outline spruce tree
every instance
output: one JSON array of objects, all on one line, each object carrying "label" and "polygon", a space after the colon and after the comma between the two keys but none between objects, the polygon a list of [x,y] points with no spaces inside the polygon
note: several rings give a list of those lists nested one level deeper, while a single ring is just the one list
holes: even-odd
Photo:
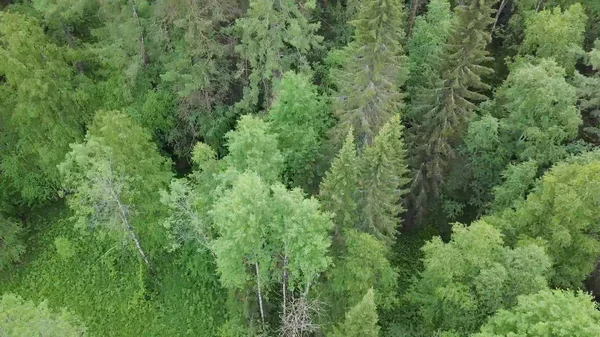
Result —
[{"label": "spruce tree", "polygon": [[334,214],[334,229],[333,244],[334,252],[338,252],[344,244],[344,232],[349,229],[355,229],[358,223],[358,198],[359,194],[358,179],[359,172],[356,148],[352,131],[350,130],[347,135],[346,140],[341,150],[338,155],[334,160],[330,169],[325,176],[320,187],[320,198],[324,209]]},{"label": "spruce tree", "polygon": [[353,307],[346,315],[345,321],[340,326],[335,328],[333,334],[330,334],[329,337],[378,337],[379,335],[378,317],[376,307],[374,300],[374,293],[373,289],[369,289],[360,303]]},{"label": "spruce tree", "polygon": [[332,131],[334,140],[340,145],[350,128],[354,129],[356,142],[360,150],[371,143],[381,127],[386,123],[393,114],[401,111],[403,107],[402,96],[399,89],[406,77],[405,68],[406,58],[401,44],[404,39],[404,33],[403,29],[404,17],[402,2],[398,0],[368,0],[361,4],[356,20],[351,23],[355,26],[355,41],[345,48],[343,52],[344,60],[341,70],[336,71],[337,85],[335,112],[339,118],[339,122]]},{"label": "spruce tree", "polygon": [[482,77],[490,74],[494,71],[484,65],[491,60],[486,49],[487,44],[491,41],[491,35],[488,29],[493,20],[492,15],[496,0],[470,0],[465,4],[457,6],[455,10],[456,20],[447,44],[441,76],[433,88],[423,95],[412,105],[422,116],[423,120],[414,127],[411,135],[412,165],[415,175],[411,189],[413,206],[418,213],[422,214],[429,199],[437,199],[452,167],[453,160],[457,157],[457,147],[462,141],[463,135],[476,107],[476,102],[488,99],[480,91],[489,89],[489,85],[483,82]]},{"label": "spruce tree", "polygon": [[361,197],[361,221],[359,228],[364,231],[370,233],[387,244],[392,245],[395,241],[395,235],[400,224],[400,216],[405,210],[402,205],[402,197],[407,191],[404,187],[408,182],[407,175],[408,171],[405,161],[405,151],[403,139],[403,127],[397,114],[381,128],[372,145],[366,148],[360,160],[360,175],[359,182]]},{"label": "spruce tree", "polygon": [[237,20],[234,28],[241,38],[240,44],[235,49],[240,56],[239,73],[247,77],[249,82],[244,91],[243,98],[236,107],[246,110],[254,108],[259,102],[259,95],[264,94],[264,107],[269,107],[272,100],[272,89],[273,81],[279,78],[284,72],[296,67],[307,66],[306,53],[320,44],[322,37],[315,34],[320,24],[310,22],[305,15],[305,11],[314,9],[316,5],[315,0],[304,1],[288,0],[275,1],[271,0],[249,0],[249,7],[246,17]]}]

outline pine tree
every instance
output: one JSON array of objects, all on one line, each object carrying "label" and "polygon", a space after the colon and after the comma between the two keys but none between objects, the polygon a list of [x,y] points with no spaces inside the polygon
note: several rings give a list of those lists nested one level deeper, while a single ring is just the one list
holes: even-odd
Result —
[{"label": "pine tree", "polygon": [[373,235],[391,246],[395,241],[395,236],[400,223],[400,216],[405,210],[402,205],[402,197],[407,191],[404,187],[408,182],[407,175],[408,171],[405,161],[405,151],[403,137],[403,127],[397,114],[390,121],[383,126],[372,144],[365,149],[360,161],[360,175],[359,182],[361,197],[361,220],[360,229]]},{"label": "pine tree", "polygon": [[378,317],[376,307],[374,300],[374,293],[373,289],[369,289],[363,298],[362,301],[352,308],[350,310],[346,315],[344,323],[334,329],[333,334],[330,334],[329,337],[378,337],[380,328],[378,325]]},{"label": "pine tree", "polygon": [[244,90],[244,97],[237,107],[246,110],[254,108],[259,102],[261,92],[264,96],[264,106],[269,107],[272,100],[272,88],[273,82],[293,67],[307,66],[306,53],[319,45],[323,38],[315,34],[319,27],[319,23],[310,23],[305,14],[307,10],[314,9],[316,5],[315,0],[301,2],[296,0],[251,0],[246,17],[237,20],[234,29],[241,35],[241,43],[234,48],[242,60],[238,68],[240,73],[248,77],[249,83]]},{"label": "pine tree", "polygon": [[457,156],[457,146],[461,143],[464,133],[476,107],[475,102],[488,99],[478,91],[490,89],[488,85],[482,81],[482,76],[490,75],[493,70],[483,65],[491,60],[485,48],[492,39],[488,27],[493,22],[492,13],[496,0],[471,0],[467,4],[456,6],[455,13],[457,20],[447,43],[441,78],[436,81],[435,87],[413,103],[413,108],[421,113],[423,120],[412,129],[411,144],[414,171],[415,175],[411,189],[411,197],[413,206],[419,215],[423,213],[426,201],[437,199],[452,167],[452,162]]},{"label": "pine tree", "polygon": [[344,144],[338,155],[334,160],[330,169],[325,176],[320,187],[320,199],[323,205],[324,209],[334,214],[333,220],[334,224],[333,247],[335,252],[339,253],[344,243],[344,231],[355,228],[359,222],[358,209],[359,186],[358,185],[359,165],[354,139],[351,129],[347,136]]},{"label": "pine tree", "polygon": [[335,113],[339,118],[339,123],[332,131],[334,139],[338,144],[342,143],[350,128],[354,130],[356,142],[360,150],[371,143],[381,127],[389,120],[392,115],[401,111],[403,107],[402,98],[399,88],[406,79],[405,68],[406,58],[401,44],[404,39],[404,15],[402,2],[398,0],[368,0],[361,4],[357,18],[352,24],[356,27],[355,34],[355,41],[345,48],[343,52],[344,58],[342,69],[335,70],[336,83],[337,87]]}]

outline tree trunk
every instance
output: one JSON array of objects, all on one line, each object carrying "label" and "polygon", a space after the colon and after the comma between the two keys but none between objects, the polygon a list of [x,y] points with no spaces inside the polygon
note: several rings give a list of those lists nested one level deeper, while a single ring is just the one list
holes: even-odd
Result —
[{"label": "tree trunk", "polygon": [[138,27],[140,30],[140,34],[139,38],[140,42],[140,53],[143,63],[144,66],[149,64],[150,62],[148,54],[145,46],[145,42],[143,28],[140,21],[134,1],[135,0],[129,0],[129,2],[132,8],[132,13],[134,18],[136,19]]},{"label": "tree trunk", "polygon": [[496,27],[499,20],[499,18],[507,2],[507,0],[502,0],[502,1],[496,14],[495,20],[493,25],[492,32],[493,33]]},{"label": "tree trunk", "polygon": [[259,272],[259,268],[258,263],[255,263],[255,268],[257,280],[257,289],[259,304],[260,313],[261,317],[261,321],[264,328],[264,313],[262,297],[261,289]]},{"label": "tree trunk", "polygon": [[413,28],[417,13],[421,4],[422,0],[412,0],[411,3],[411,10],[407,32],[407,39],[411,36]]}]

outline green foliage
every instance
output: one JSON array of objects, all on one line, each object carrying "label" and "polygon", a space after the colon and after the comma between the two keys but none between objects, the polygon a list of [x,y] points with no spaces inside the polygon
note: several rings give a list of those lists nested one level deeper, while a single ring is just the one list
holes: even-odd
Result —
[{"label": "green foliage", "polygon": [[395,114],[399,113],[403,109],[402,96],[399,89],[406,79],[406,58],[401,44],[404,39],[403,25],[404,21],[403,4],[398,0],[368,0],[360,5],[356,20],[351,23],[355,26],[355,41],[350,44],[343,50],[342,68],[333,71],[337,90],[335,94],[334,111],[340,122],[332,130],[334,139],[340,145],[350,129],[354,132],[356,144],[362,149],[371,143],[383,125]]},{"label": "green foliage", "polygon": [[13,294],[5,294],[0,299],[0,321],[2,322],[1,331],[3,335],[8,336],[22,337],[38,335],[52,337],[79,337],[86,336],[86,328],[71,314],[65,310],[61,312],[54,312],[48,308],[47,302],[43,302],[36,306],[32,301],[25,301],[20,297]]},{"label": "green foliage", "polygon": [[509,209],[491,217],[488,221],[503,231],[509,244],[516,245],[522,240],[539,239],[545,241],[546,249],[552,261],[554,272],[551,281],[554,286],[578,288],[593,269],[600,254],[600,244],[592,233],[597,232],[599,222],[597,190],[600,186],[600,161],[593,157],[584,157],[580,160],[570,163],[560,163],[542,177],[525,201],[517,204],[515,209]]},{"label": "green foliage", "polygon": [[328,273],[329,277],[326,284],[333,296],[331,302],[337,304],[332,310],[332,321],[337,321],[336,317],[342,316],[347,309],[359,303],[365,293],[372,288],[376,290],[375,299],[377,306],[383,309],[390,309],[397,301],[396,295],[397,285],[397,272],[391,265],[387,257],[390,255],[389,249],[380,241],[369,234],[359,232],[355,230],[346,230],[345,236],[346,249],[342,255],[334,261],[334,266]]},{"label": "green foliage", "polygon": [[496,0],[472,0],[455,7],[455,21],[445,47],[443,62],[441,68],[441,77],[433,81],[432,89],[424,90],[423,94],[414,97],[411,103],[413,114],[421,115],[411,133],[412,165],[415,175],[411,189],[411,203],[417,215],[423,215],[427,206],[439,197],[458,155],[456,150],[462,139],[476,107],[475,102],[482,101],[488,98],[479,92],[490,88],[481,78],[494,72],[483,64],[491,60],[486,48],[491,39],[491,34],[487,29],[493,21],[491,16]]},{"label": "green foliage", "polygon": [[0,146],[0,169],[9,182],[18,192],[23,201],[30,205],[42,203],[47,200],[56,198],[60,180],[56,166],[68,151],[69,144],[83,139],[83,125],[90,115],[86,105],[86,94],[82,87],[83,78],[71,64],[72,56],[67,50],[52,43],[45,35],[38,21],[25,15],[4,11],[1,15],[0,36],[0,75],[3,79],[0,83],[0,128],[3,140]]},{"label": "green foliage", "polygon": [[546,287],[546,278],[552,263],[540,247],[532,244],[512,249],[504,247],[501,232],[482,220],[467,226],[454,224],[451,242],[445,243],[438,237],[426,243],[422,249],[424,253],[424,269],[419,278],[413,285],[407,296],[411,302],[417,305],[424,333],[432,333],[438,330],[459,332],[463,335],[475,331],[485,321],[487,317],[502,308],[508,308],[516,304],[518,295],[534,293]]},{"label": "green foliage", "polygon": [[[501,183],[500,175],[508,166],[511,159],[517,159],[516,165],[529,161],[535,161],[538,166],[546,167],[563,159],[569,154],[566,145],[577,137],[582,118],[576,106],[577,97],[576,89],[565,80],[565,71],[552,60],[542,59],[535,65],[528,63],[516,64],[504,83],[498,90],[494,101],[483,109],[486,114],[470,124],[465,141],[470,158],[473,177],[473,188],[476,194],[473,202],[481,207],[492,201],[491,190]],[[529,191],[526,187],[536,175],[536,169],[530,163],[522,167],[532,174],[529,183],[523,182],[521,190],[505,196],[510,197],[499,203],[511,202],[510,198],[522,195]],[[511,171],[503,175],[512,175]]]},{"label": "green foliage", "polygon": [[[242,174],[233,182],[233,186],[217,199],[211,212],[215,225],[219,232],[219,236],[212,244],[216,256],[218,269],[224,286],[235,288],[243,288],[246,282],[252,279],[265,285],[282,277],[281,268],[286,270],[288,279],[282,282],[289,282],[291,289],[309,287],[316,277],[327,268],[330,262],[326,255],[330,244],[328,233],[332,226],[329,216],[320,212],[318,202],[314,199],[305,199],[300,189],[288,191],[280,183],[269,187],[256,173],[248,172]],[[253,270],[249,275],[248,270]]]},{"label": "green foliage", "polygon": [[518,305],[509,310],[502,310],[495,314],[481,329],[481,333],[473,335],[473,337],[527,336],[533,337],[552,336],[571,336],[590,337],[600,335],[600,314],[596,304],[590,296],[580,292],[574,293],[562,290],[543,290],[536,294],[521,296],[518,301]]},{"label": "green foliage", "polygon": [[109,233],[117,239],[128,237],[135,231],[144,239],[149,247],[156,248],[164,243],[163,232],[155,219],[161,214],[158,191],[166,186],[171,177],[170,162],[159,154],[149,134],[124,114],[117,112],[99,112],[89,130],[84,143],[72,145],[72,150],[59,168],[64,178],[64,185],[68,195],[69,204],[75,215],[78,227],[82,229],[93,229],[102,235]]},{"label": "green foliage", "polygon": [[332,164],[321,183],[320,190],[320,199],[324,209],[332,213],[334,225],[333,245],[334,253],[339,253],[344,244],[344,231],[356,228],[359,217],[358,208],[359,193],[360,193],[358,182],[359,176],[359,163],[353,136],[351,131],[350,131],[342,148]]},{"label": "green foliage", "polygon": [[18,223],[0,214],[0,270],[6,269],[8,267],[13,263],[20,261],[20,258],[25,251],[25,247],[22,241],[22,228]]},{"label": "green foliage", "polygon": [[562,13],[559,6],[551,10],[544,10],[533,14],[527,17],[525,21],[525,37],[522,44],[520,52],[523,54],[529,54],[541,58],[554,58],[559,65],[565,69],[568,74],[572,74],[575,69],[575,65],[579,57],[583,52],[584,32],[585,34],[587,17],[581,4],[578,3],[571,6]]},{"label": "green foliage", "polygon": [[[416,17],[413,30],[407,46],[409,76],[407,82],[407,86],[409,89],[409,98],[413,98],[420,94],[423,88],[428,88],[432,86],[438,78],[444,55],[444,47],[451,32],[454,16],[451,10],[449,0],[432,0],[427,5],[427,10],[426,14]],[[409,110],[409,117],[413,119],[420,119],[422,116],[414,114]]]},{"label": "green foliage", "polygon": [[373,289],[369,289],[360,302],[347,313],[344,323],[335,329],[333,333],[328,336],[332,337],[377,337],[379,334],[378,317],[376,307],[374,300],[374,293]]},{"label": "green foliage", "polygon": [[69,259],[74,256],[75,256],[76,252],[76,250],[72,242],[67,238],[59,236],[54,239],[54,243],[56,250],[57,254],[61,257],[65,259]]},{"label": "green foliage", "polygon": [[275,93],[275,100],[269,112],[268,118],[271,128],[278,136],[278,144],[284,158],[285,165],[284,180],[291,183],[291,185],[302,187],[308,191],[312,190],[317,182],[316,165],[324,136],[331,123],[325,99],[317,93],[317,87],[310,82],[310,78],[306,75],[287,72],[276,86]]},{"label": "green foliage", "polygon": [[272,84],[285,72],[297,67],[305,67],[307,63],[306,55],[310,50],[318,47],[323,38],[315,34],[319,27],[319,23],[310,23],[305,13],[308,10],[314,9],[315,1],[306,1],[284,0],[277,2],[270,0],[250,0],[248,12],[245,17],[236,20],[234,30],[239,34],[241,41],[235,48],[240,57],[241,61],[238,67],[239,75],[243,74],[248,77],[249,85],[244,88],[244,97],[237,107],[243,109],[251,109],[259,103],[259,97],[262,92],[264,97],[265,107],[270,107],[272,99]]},{"label": "green foliage", "polygon": [[586,55],[586,63],[594,69],[593,76],[584,76],[576,71],[574,75],[574,84],[577,88],[578,106],[582,113],[584,138],[586,140],[596,144],[600,143],[600,130],[598,127],[600,124],[600,77],[597,72],[600,70],[600,39],[595,42],[595,48]]},{"label": "green foliage", "polygon": [[408,171],[405,160],[406,153],[403,140],[403,127],[397,114],[382,127],[372,144],[365,149],[360,161],[360,171],[359,184],[361,196],[361,221],[359,228],[364,231],[370,233],[390,246],[395,242],[395,238],[400,222],[399,215],[406,211],[403,207],[401,198],[408,191],[403,188],[408,182],[407,175]]},{"label": "green foliage", "polygon": [[240,118],[235,130],[227,133],[226,136],[229,153],[224,159],[228,167],[232,168],[242,173],[248,170],[256,172],[266,183],[271,184],[279,180],[284,168],[284,158],[278,148],[277,135],[270,133],[269,125],[259,118],[249,115],[245,115]]}]

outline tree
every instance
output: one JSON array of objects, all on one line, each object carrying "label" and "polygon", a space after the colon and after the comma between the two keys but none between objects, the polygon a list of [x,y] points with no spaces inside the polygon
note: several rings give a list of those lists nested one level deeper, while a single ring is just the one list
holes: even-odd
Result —
[{"label": "tree", "polygon": [[442,187],[458,154],[456,150],[462,139],[476,107],[475,102],[482,101],[488,98],[477,91],[490,89],[488,85],[481,79],[494,71],[483,64],[491,60],[486,49],[487,44],[492,40],[488,27],[493,21],[491,16],[496,0],[472,0],[455,8],[456,19],[445,48],[445,55],[440,79],[435,81],[434,87],[412,103],[413,109],[422,115],[422,122],[417,123],[412,129],[411,144],[413,162],[412,167],[415,175],[411,189],[411,202],[417,215],[424,214],[426,202],[435,200],[440,196]]},{"label": "tree", "polygon": [[538,293],[519,297],[518,304],[513,309],[499,311],[482,327],[481,332],[472,336],[474,337],[527,336],[535,337],[550,336],[573,336],[590,337],[600,335],[600,314],[596,304],[590,296],[581,292],[574,293],[566,290],[543,290]]},{"label": "tree", "polygon": [[64,187],[68,195],[69,206],[75,214],[79,229],[92,229],[102,234],[108,233],[116,239],[135,244],[136,249],[148,267],[152,268],[147,251],[142,246],[142,241],[153,250],[164,245],[163,232],[156,221],[162,212],[158,191],[165,188],[171,178],[170,162],[159,154],[147,131],[138,126],[127,116],[118,112],[97,112],[97,115],[83,143],[71,145],[72,151],[67,155],[65,160],[59,167],[64,179]]},{"label": "tree", "polygon": [[490,217],[486,220],[504,232],[507,243],[513,246],[524,240],[542,239],[552,262],[554,271],[551,281],[554,286],[579,288],[582,282],[593,270],[600,252],[600,244],[593,233],[597,233],[599,223],[598,202],[595,191],[600,187],[600,163],[596,154],[558,164],[544,175],[524,202],[516,204],[515,208],[511,208]]},{"label": "tree", "polygon": [[[433,0],[428,3],[426,15],[418,16],[415,20],[414,29],[407,45],[409,77],[406,84],[409,98],[412,99],[421,93],[424,88],[430,88],[437,80],[441,70],[442,58],[444,55],[444,47],[450,35],[454,19],[449,0]],[[414,113],[410,108],[408,112],[408,117],[412,119],[419,119],[423,116]]]},{"label": "tree", "polygon": [[402,196],[407,192],[403,187],[409,182],[406,177],[408,170],[405,161],[405,151],[403,139],[403,126],[398,115],[394,115],[381,129],[371,145],[365,149],[360,161],[360,174],[359,178],[361,221],[359,228],[363,231],[370,233],[390,246],[395,242],[395,236],[400,223],[400,216],[405,210],[402,205]]},{"label": "tree", "polygon": [[600,40],[596,40],[594,49],[586,55],[586,64],[594,69],[593,76],[585,76],[576,71],[574,74],[574,84],[577,89],[578,103],[578,108],[581,110],[583,122],[583,139],[589,142],[596,144],[600,144],[600,130],[597,125],[600,125],[600,76],[598,76],[600,68]]},{"label": "tree", "polygon": [[16,189],[25,204],[34,205],[55,198],[61,182],[56,166],[68,151],[70,143],[80,141],[83,137],[83,126],[90,115],[86,105],[86,94],[80,85],[85,79],[77,73],[71,63],[71,55],[63,48],[55,45],[46,37],[38,21],[25,15],[4,11],[1,15],[2,24],[0,28],[0,79],[0,101],[0,129],[3,140],[0,146],[0,169],[9,186],[2,189]]},{"label": "tree", "polygon": [[268,123],[259,118],[249,115],[245,115],[240,118],[235,130],[228,132],[226,136],[229,153],[224,159],[228,167],[237,170],[237,172],[242,173],[248,170],[256,172],[267,184],[271,184],[279,180],[283,171],[284,158],[278,148],[277,135],[270,132]]},{"label": "tree", "polygon": [[244,97],[237,107],[243,109],[251,109],[259,103],[259,95],[263,94],[265,108],[270,107],[272,100],[272,84],[285,72],[295,67],[307,66],[306,53],[319,46],[323,38],[315,34],[319,27],[319,23],[310,23],[304,12],[315,8],[316,4],[314,0],[303,1],[285,0],[277,2],[270,0],[250,0],[249,7],[246,17],[236,20],[234,30],[240,34],[241,42],[235,48],[241,59],[238,69],[240,74],[246,74],[249,82],[248,86],[244,88]]},{"label": "tree", "polygon": [[234,180],[231,188],[227,190],[217,199],[211,213],[220,236],[212,244],[222,282],[227,288],[244,289],[253,283],[257,292],[260,314],[264,324],[265,311],[263,302],[265,290],[278,283],[282,286],[282,306],[284,317],[287,309],[287,296],[299,292],[306,299],[310,288],[319,274],[326,270],[331,262],[327,254],[330,243],[328,234],[332,227],[330,215],[320,212],[318,202],[314,199],[305,199],[299,188],[289,191],[281,184],[276,184],[270,187],[255,172],[247,171]]},{"label": "tree", "polygon": [[507,79],[501,87],[497,90],[495,100],[483,109],[484,115],[470,124],[465,141],[470,160],[473,177],[472,185],[476,193],[474,203],[484,205],[492,201],[492,188],[501,183],[500,175],[510,164],[511,159],[516,160],[516,165],[529,161],[535,161],[538,167],[547,167],[565,158],[569,153],[566,145],[577,137],[581,123],[581,116],[576,106],[577,98],[575,87],[565,81],[565,71],[552,60],[540,59],[535,64],[525,63],[514,65]]},{"label": "tree", "polygon": [[0,214],[0,270],[2,270],[14,263],[20,261],[20,257],[25,251],[25,247],[21,240],[22,230],[20,225],[16,222]]},{"label": "tree", "polygon": [[328,112],[328,108],[324,99],[317,91],[317,87],[310,82],[310,78],[306,75],[287,72],[276,86],[275,91],[275,99],[268,115],[268,120],[274,133],[278,135],[278,144],[285,161],[284,181],[288,182],[293,186],[303,187],[307,191],[313,190],[317,179],[316,172],[316,165],[322,145],[323,139],[331,121]]},{"label": "tree", "polygon": [[409,301],[417,306],[422,323],[423,332],[431,334],[437,330],[458,332],[461,336],[474,332],[484,323],[488,316],[503,308],[509,308],[515,304],[519,295],[534,293],[547,287],[547,278],[551,264],[543,249],[535,244],[522,245],[514,249],[504,247],[501,232],[482,220],[467,226],[455,224],[450,242],[445,243],[437,236],[422,247],[424,268],[418,280],[412,285],[408,295]]},{"label": "tree", "polygon": [[404,15],[402,1],[394,0],[370,0],[360,5],[359,13],[356,20],[351,23],[355,26],[355,41],[345,48],[343,55],[342,69],[335,71],[337,91],[335,95],[334,111],[339,121],[332,131],[335,140],[340,145],[350,129],[354,132],[356,143],[361,150],[371,143],[381,127],[395,114],[403,109],[402,96],[398,88],[405,82],[406,71],[404,67],[406,60],[401,43],[404,39]]},{"label": "tree", "polygon": [[0,299],[0,320],[2,323],[0,330],[3,336],[37,336],[60,337],[80,337],[87,336],[86,329],[79,321],[76,317],[64,309],[60,312],[56,312],[49,309],[46,301],[42,302],[36,306],[33,302],[24,300],[19,296],[11,294],[4,294]]},{"label": "tree", "polygon": [[583,7],[580,3],[576,3],[563,12],[558,6],[552,11],[548,10],[544,10],[528,16],[525,22],[525,37],[521,46],[520,53],[533,55],[540,58],[554,58],[558,64],[564,68],[568,74],[572,74],[575,69],[575,65],[579,56],[583,51],[584,34],[586,29],[587,18]]},{"label": "tree", "polygon": [[369,289],[362,299],[362,301],[352,308],[350,310],[346,315],[345,321],[340,326],[335,328],[333,333],[328,336],[333,337],[377,337],[379,334],[378,317],[374,300],[374,293],[373,289]]},{"label": "tree", "polygon": [[331,309],[331,322],[337,322],[349,308],[359,303],[366,292],[370,289],[375,289],[375,302],[380,309],[391,309],[397,301],[397,272],[388,259],[391,251],[382,242],[371,235],[354,230],[349,229],[344,232],[345,244],[345,250],[334,261],[334,267],[327,272],[328,278],[325,284],[326,290],[331,292],[330,303],[336,303]]},{"label": "tree", "polygon": [[320,190],[320,199],[324,209],[330,212],[334,215],[333,220],[334,224],[333,243],[333,248],[334,254],[339,254],[345,245],[344,240],[344,231],[356,228],[359,222],[358,204],[359,193],[360,193],[358,184],[359,174],[359,160],[357,156],[354,138],[350,130],[344,144],[321,183]]}]

